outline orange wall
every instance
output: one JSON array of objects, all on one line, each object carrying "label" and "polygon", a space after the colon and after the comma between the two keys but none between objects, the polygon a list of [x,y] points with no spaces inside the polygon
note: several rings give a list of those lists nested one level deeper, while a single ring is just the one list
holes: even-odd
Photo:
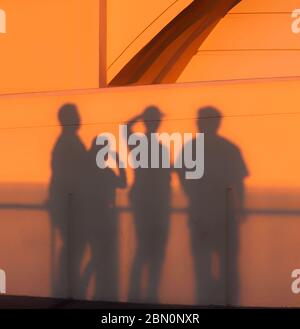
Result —
[{"label": "orange wall", "polygon": [[[195,120],[197,108],[209,104],[218,107],[224,117],[220,133],[240,147],[250,172],[246,185],[246,205],[250,212],[240,230],[241,247],[240,251],[241,305],[262,306],[300,306],[300,299],[290,292],[291,271],[299,266],[300,196],[300,158],[298,150],[300,115],[297,104],[300,86],[299,79],[254,81],[239,83],[197,83],[127,88],[104,89],[91,91],[0,96],[0,225],[0,267],[6,270],[8,278],[8,293],[16,295],[55,296],[51,290],[51,278],[53,271],[52,252],[58,253],[61,241],[52,235],[50,218],[45,208],[33,208],[46,203],[51,172],[50,165],[52,148],[60,132],[57,116],[58,109],[66,102],[76,103],[83,121],[79,134],[87,148],[95,136],[103,132],[118,133],[118,125],[144,110],[147,105],[157,105],[166,114],[160,129],[167,132],[196,132]],[[1,69],[0,93],[7,93],[82,88],[96,88],[98,84],[99,20],[98,1],[88,0],[84,4],[78,0],[59,1],[55,0],[39,2],[34,0],[18,1],[18,12],[14,1],[2,0],[1,7],[6,10],[8,19],[7,34],[0,34]],[[195,282],[188,230],[187,212],[172,212],[170,236],[161,280],[159,301],[163,303],[195,304]],[[267,54],[229,56],[210,54],[205,61],[191,62],[182,81],[209,79],[256,77],[297,73],[298,54],[281,54],[271,58]],[[255,17],[256,29],[251,28],[253,18],[242,19],[239,13],[233,18],[225,18],[203,46],[206,51],[216,47],[257,47],[266,44],[270,47],[297,47],[298,36],[291,35],[287,17],[275,19],[265,28],[263,16]],[[108,64],[143,27],[144,17],[132,21],[125,38],[121,37],[120,26],[125,24],[130,12],[136,17],[133,7],[144,8],[140,3],[130,1],[132,7],[112,1],[107,8],[111,11],[108,33]],[[131,210],[120,213],[120,300],[127,301],[129,273],[136,244]],[[287,10],[282,1],[251,1],[244,0],[234,11],[268,10],[272,4],[274,11]],[[172,209],[186,209],[187,204],[176,175],[172,175],[173,198]],[[170,1],[158,2],[145,12],[149,21]],[[128,190],[118,194],[117,206],[128,206]],[[275,26],[282,32],[271,38]],[[149,35],[136,46],[136,50],[146,42]],[[128,169],[129,183],[132,184],[132,171]],[[298,5],[291,1],[292,9]]]},{"label": "orange wall", "polygon": [[[298,245],[300,190],[300,159],[298,149],[300,117],[297,102],[300,84],[297,80],[291,81],[237,83],[225,84],[191,84],[168,86],[105,89],[92,92],[31,95],[0,97],[1,122],[0,127],[0,146],[1,154],[0,175],[0,214],[1,221],[0,246],[1,266],[6,269],[9,278],[8,293],[47,296],[52,295],[50,287],[52,269],[50,254],[52,243],[49,217],[44,210],[1,209],[2,204],[42,204],[46,200],[50,171],[51,151],[60,131],[57,119],[57,112],[60,106],[66,102],[77,103],[82,119],[80,136],[88,148],[95,135],[104,132],[117,133],[118,124],[141,112],[147,105],[156,104],[166,115],[160,130],[168,132],[195,132],[195,116],[197,108],[209,104],[218,107],[224,116],[220,133],[240,147],[251,175],[246,182],[247,190],[246,207],[259,212],[250,214],[241,229],[240,271],[241,279],[241,305],[299,305],[299,300],[290,291],[290,274],[292,269],[297,268],[299,251]],[[171,218],[171,229],[160,289],[160,302],[195,304],[193,266],[189,243],[189,233],[187,229],[187,213],[174,213]],[[120,300],[127,301],[128,279],[135,243],[131,212],[125,212],[120,215],[121,289]],[[177,176],[172,176],[173,193],[177,196],[173,207],[184,207],[186,202],[178,183]],[[118,197],[118,206],[126,204],[128,190]],[[130,183],[133,177],[128,169]],[[270,211],[268,215],[261,214],[266,210]]]},{"label": "orange wall", "polygon": [[2,0],[0,6],[7,14],[7,34],[0,34],[0,51],[1,55],[0,66],[0,94],[7,93],[86,88],[97,88],[99,76],[98,62],[99,54],[99,7],[98,0],[68,0],[64,1],[58,0],[45,0],[41,1],[35,0]]},{"label": "orange wall", "polygon": [[[0,69],[1,73],[0,84],[0,94],[39,91],[97,88],[99,84],[99,22],[99,0],[88,0],[84,2],[77,0],[46,0],[42,2],[35,0],[2,0],[0,8],[5,10],[7,17],[7,34],[0,34],[0,50],[1,54]],[[297,0],[279,1],[257,1],[243,0],[220,22],[201,47],[178,79],[179,82],[282,76],[300,75],[299,58],[299,36],[291,32],[291,12],[299,5]],[[150,6],[137,0],[120,1],[110,0],[107,4],[107,29],[105,33],[107,39],[106,60],[102,64],[107,67],[107,78],[109,82],[131,58],[169,22],[189,4],[192,0],[180,0],[174,4],[171,0],[154,0]]]},{"label": "orange wall", "polygon": [[[11,182],[25,182],[46,183],[49,178],[50,149],[59,131],[58,123],[56,118],[57,110],[64,102],[71,101],[78,104],[83,122],[83,126],[80,132],[87,146],[97,133],[107,130],[116,130],[119,123],[124,122],[150,104],[156,104],[167,114],[162,129],[169,131],[195,131],[194,119],[197,108],[203,105],[212,104],[220,108],[226,118],[222,127],[222,133],[236,141],[242,149],[252,173],[248,182],[251,186],[296,187],[300,186],[300,176],[298,172],[300,160],[291,145],[296,139],[298,132],[298,124],[297,97],[299,90],[299,81],[276,81],[274,82],[257,82],[226,84],[190,84],[173,86],[103,89],[99,92],[83,92],[79,95],[70,93],[53,96],[42,95],[5,97],[1,97],[0,102],[1,115],[0,132],[3,136],[0,140],[1,152],[6,155],[1,162],[0,181]],[[12,162],[17,164],[21,154],[23,166],[12,166]],[[278,175],[289,163],[289,170],[283,175]],[[42,138],[36,139],[36,133],[40,134]],[[26,147],[20,147],[20,143]]]},{"label": "orange wall", "polygon": [[184,82],[210,80],[257,78],[291,76],[300,76],[300,35],[293,33],[291,28],[293,20],[291,16],[292,11],[299,7],[299,1],[295,0],[242,0],[239,4],[230,11],[219,23],[198,50],[198,51],[182,73],[177,82]]}]

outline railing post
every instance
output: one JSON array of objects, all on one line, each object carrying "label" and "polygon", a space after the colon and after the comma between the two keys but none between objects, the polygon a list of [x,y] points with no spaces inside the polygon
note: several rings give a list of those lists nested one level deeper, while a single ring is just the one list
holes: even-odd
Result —
[{"label": "railing post", "polygon": [[6,294],[6,275],[5,271],[0,269],[0,294]]},{"label": "railing post", "polygon": [[225,229],[225,281],[225,306],[229,306],[230,304],[230,298],[231,290],[232,288],[230,275],[229,270],[231,266],[230,262],[232,261],[230,253],[231,248],[230,243],[231,243],[230,236],[230,226],[231,228],[230,222],[232,219],[232,208],[231,210],[232,202],[232,188],[228,187],[230,188],[226,188],[226,208]]},{"label": "railing post", "polygon": [[67,203],[68,201],[67,210],[67,256],[67,274],[67,298],[72,300],[73,296],[73,277],[72,273],[73,269],[73,257],[72,253],[73,249],[73,242],[72,221],[72,214],[73,216],[72,207],[72,201],[73,197],[72,193],[69,193]]}]

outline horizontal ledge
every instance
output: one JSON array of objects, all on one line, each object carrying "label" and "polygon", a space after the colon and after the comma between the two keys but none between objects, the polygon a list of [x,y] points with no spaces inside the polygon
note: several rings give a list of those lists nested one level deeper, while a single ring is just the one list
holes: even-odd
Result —
[{"label": "horizontal ledge", "polygon": [[200,49],[195,53],[197,54],[205,52],[260,52],[267,51],[265,52],[272,51],[280,52],[291,51],[296,51],[294,52],[300,51],[300,48],[241,48],[239,49]]},{"label": "horizontal ledge", "polygon": [[276,82],[287,82],[296,81],[300,82],[300,78],[299,74],[294,76],[281,76],[265,77],[245,78],[223,79],[204,80],[184,82],[172,83],[159,84],[139,85],[128,85],[111,87],[99,88],[77,89],[71,89],[52,91],[30,92],[12,93],[0,94],[0,99],[11,98],[39,97],[71,96],[92,95],[102,93],[112,93],[122,91],[126,91],[130,92],[134,90],[148,90],[165,89],[186,88],[206,86],[213,85],[222,85],[242,83],[253,83]]},{"label": "horizontal ledge", "polygon": [[292,11],[271,11],[253,12],[230,12],[226,15],[274,15],[289,15],[293,13],[293,9]]},{"label": "horizontal ledge", "polygon": [[[300,209],[284,209],[262,208],[249,208],[242,212],[245,215],[254,215],[275,216],[300,216]],[[47,211],[48,209],[46,205],[40,204],[11,204],[0,204],[0,211],[4,209],[15,210],[22,210]],[[188,212],[189,208],[187,207],[174,207],[170,206],[170,211],[174,213],[183,213]],[[131,207],[121,206],[115,208],[119,212],[132,212],[133,210]]]}]

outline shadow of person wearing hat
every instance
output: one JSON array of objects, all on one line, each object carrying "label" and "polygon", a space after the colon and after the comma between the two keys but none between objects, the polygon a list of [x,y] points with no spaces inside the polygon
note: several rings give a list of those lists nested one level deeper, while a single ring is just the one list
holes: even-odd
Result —
[{"label": "shadow of person wearing hat", "polygon": [[[170,195],[170,181],[171,169],[167,168],[162,168],[162,154],[169,154],[165,147],[161,144],[157,138],[151,138],[151,134],[156,133],[161,123],[161,119],[163,115],[158,108],[154,106],[146,107],[144,112],[130,120],[127,124],[128,131],[128,135],[132,134],[133,126],[139,121],[143,122],[146,131],[145,133],[148,143],[148,168],[143,168],[139,167],[134,170],[134,181],[129,195],[133,213],[137,244],[130,275],[129,301],[141,301],[141,277],[145,267],[148,272],[148,281],[146,295],[146,301],[154,303],[158,302],[159,284],[162,266],[164,260],[169,231]],[[158,168],[151,168],[151,150],[152,146],[159,150],[159,164]],[[135,147],[127,145],[130,151]]]}]

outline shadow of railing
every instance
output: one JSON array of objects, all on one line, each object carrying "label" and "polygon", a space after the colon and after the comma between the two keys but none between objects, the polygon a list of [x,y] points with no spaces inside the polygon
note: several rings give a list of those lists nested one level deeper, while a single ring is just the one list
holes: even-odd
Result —
[{"label": "shadow of railing", "polygon": [[[247,208],[243,211],[243,215],[249,215],[282,216],[300,216],[300,209],[289,209],[281,208],[283,209],[261,208]],[[29,210],[44,211],[48,211],[47,205],[43,204],[33,204],[11,203],[2,203],[0,206],[0,210]],[[188,213],[188,207],[172,207],[170,212],[177,213]],[[127,212],[132,212],[132,207],[120,206],[116,208],[118,213]]]},{"label": "shadow of railing", "polygon": [[43,210],[47,211],[48,209],[46,205],[42,204],[30,204],[12,203],[2,203],[4,204],[0,204],[0,211],[1,209],[16,210]]},{"label": "shadow of railing", "polygon": [[[296,219],[300,218],[300,208],[295,208],[281,207],[283,208],[265,207],[247,207],[241,214],[246,218],[251,220],[256,219],[260,220],[264,217],[271,217],[271,219],[282,220],[288,217]],[[47,203],[26,203],[8,202],[6,203],[0,203],[0,210],[11,211],[29,211],[38,212],[40,211],[48,213],[49,209]],[[56,275],[56,253],[57,255],[56,244],[55,231],[54,227],[50,224],[49,238],[50,246],[49,253],[50,251],[50,263],[49,265],[51,270],[49,278],[53,282]],[[188,215],[189,209],[185,204],[181,206],[171,206],[171,215]],[[132,213],[132,207],[128,206],[118,206],[116,209],[119,216]],[[24,218],[26,221],[26,216],[21,216],[15,217],[21,220]],[[172,221],[176,220],[176,218],[182,218],[182,216],[174,216]],[[47,220],[51,223],[51,218],[46,216]],[[3,217],[0,217],[0,224],[2,219],[6,219],[4,215]],[[226,302],[228,299],[228,293],[226,290]],[[227,240],[228,242],[228,232],[226,232]],[[125,216],[125,218],[130,218],[130,216]],[[70,294],[69,299],[73,296]],[[70,287],[69,291],[72,291]]]}]

